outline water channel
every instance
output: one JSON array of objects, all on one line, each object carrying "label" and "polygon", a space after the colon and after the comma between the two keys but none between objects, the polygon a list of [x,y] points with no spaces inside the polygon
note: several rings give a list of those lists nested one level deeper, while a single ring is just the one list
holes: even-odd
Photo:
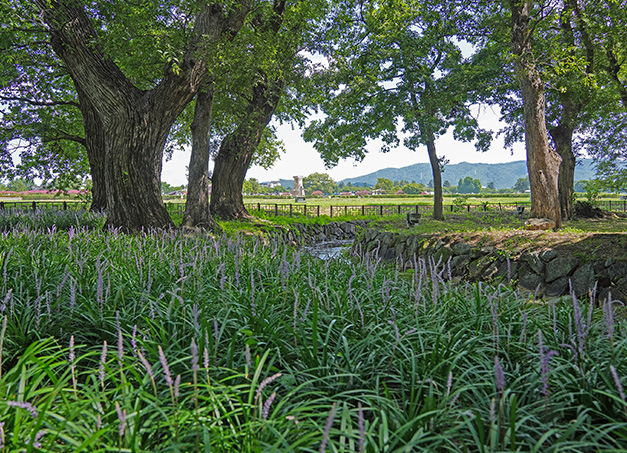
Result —
[{"label": "water channel", "polygon": [[350,240],[344,240],[324,241],[316,243],[303,247],[303,250],[312,255],[324,260],[334,259],[340,257],[343,253],[349,249],[353,242],[351,238]]}]

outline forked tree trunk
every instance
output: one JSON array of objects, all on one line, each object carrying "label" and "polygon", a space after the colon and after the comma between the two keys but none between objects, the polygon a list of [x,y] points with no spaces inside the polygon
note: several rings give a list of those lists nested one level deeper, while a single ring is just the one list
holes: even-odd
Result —
[{"label": "forked tree trunk", "polygon": [[433,218],[436,220],[444,220],[443,209],[442,175],[441,174],[440,163],[436,153],[435,140],[434,133],[431,130],[427,131],[426,143],[433,176],[434,202]]},{"label": "forked tree trunk", "polygon": [[549,148],[545,114],[545,101],[543,84],[532,53],[530,38],[529,15],[533,2],[528,0],[510,0],[512,16],[512,50],[515,57],[515,65],[517,78],[521,89],[524,111],[526,153],[531,193],[531,218],[547,218],[555,221],[555,229],[560,228],[562,222],[558,191],[558,177],[561,158],[555,151]]},{"label": "forked tree trunk", "polygon": [[193,121],[191,126],[192,138],[192,147],[189,168],[187,195],[184,215],[182,225],[188,227],[199,227],[217,231],[219,227],[211,215],[209,204],[209,173],[208,168],[210,156],[210,133],[214,94],[213,82],[209,82],[206,87],[202,88],[197,94]]},{"label": "forked tree trunk", "polygon": [[205,38],[216,40],[224,33],[234,34],[241,28],[250,6],[247,0],[240,0],[239,7],[231,8],[227,18],[222,4],[205,5],[197,16],[193,34],[178,69],[165,68],[163,78],[153,90],[139,90],[101,50],[96,32],[82,2],[36,0],[49,31],[53,48],[66,65],[75,85],[83,94],[93,108],[103,125],[105,147],[104,152],[107,201],[107,227],[119,228],[125,231],[137,231],[147,228],[171,228],[173,224],[161,198],[160,185],[163,150],[171,126],[183,109],[192,99],[207,71],[206,61],[199,54]]},{"label": "forked tree trunk", "polygon": [[231,220],[251,217],[244,205],[242,191],[245,177],[255,151],[260,142],[263,131],[271,119],[280,99],[283,83],[275,81],[271,84],[260,82],[253,87],[253,95],[248,107],[248,114],[235,130],[223,139],[215,161],[212,179],[212,189],[210,206],[212,214],[222,219]]}]

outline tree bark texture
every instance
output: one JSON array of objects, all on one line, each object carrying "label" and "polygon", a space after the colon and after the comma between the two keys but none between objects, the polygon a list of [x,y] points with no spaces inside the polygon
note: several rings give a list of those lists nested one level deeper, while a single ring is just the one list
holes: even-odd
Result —
[{"label": "tree bark texture", "polygon": [[233,132],[227,135],[223,140],[215,160],[212,181],[212,189],[210,207],[212,214],[226,220],[251,217],[244,206],[242,191],[245,176],[255,151],[260,142],[263,131],[271,119],[280,100],[283,84],[280,80],[272,82],[258,82],[253,88],[252,99],[249,104],[248,114]]},{"label": "tree bark texture", "polygon": [[104,161],[108,216],[106,226],[135,232],[147,228],[171,228],[173,224],[161,198],[160,185],[163,149],[173,122],[192,99],[207,71],[207,62],[196,53],[201,49],[204,37],[218,37],[224,32],[238,32],[248,11],[247,7],[238,8],[227,18],[218,4],[204,7],[197,17],[193,36],[178,70],[167,67],[161,81],[151,90],[143,91],[134,86],[116,65],[100,51],[96,34],[82,2],[37,0],[50,33],[53,48],[66,65],[77,89],[81,91],[100,119],[104,132]]},{"label": "tree bark texture", "polygon": [[563,220],[570,220],[573,216],[574,175],[576,163],[576,158],[573,151],[573,138],[577,116],[581,110],[581,104],[573,102],[567,92],[561,100],[562,112],[558,126],[549,130],[556,150],[562,159],[559,168],[558,188],[560,208]]},{"label": "tree bark texture", "polygon": [[531,218],[547,218],[554,221],[556,229],[560,228],[562,221],[558,190],[558,178],[561,159],[559,155],[549,147],[545,112],[546,108],[543,84],[533,56],[530,39],[529,15],[533,1],[510,0],[512,16],[512,50],[515,57],[515,67],[523,101],[525,129],[525,139],[528,169],[531,193]]},{"label": "tree bark texture", "polygon": [[209,174],[208,167],[210,156],[210,133],[214,94],[213,82],[210,82],[197,93],[193,121],[191,126],[192,138],[192,147],[190,161],[186,205],[182,225],[188,227],[200,227],[212,230],[218,229],[218,225],[211,216],[209,204]]},{"label": "tree bark texture", "polygon": [[428,130],[426,135],[426,143],[433,176],[434,200],[434,205],[433,218],[436,220],[444,220],[443,209],[442,175],[441,174],[440,163],[436,153],[435,137],[432,131]]},{"label": "tree bark texture", "polygon": [[105,138],[103,125],[97,112],[83,93],[78,89],[78,95],[80,104],[80,108],[83,119],[85,134],[85,146],[90,168],[90,172],[92,181],[92,198],[90,210],[96,212],[105,212],[107,208],[107,199],[105,169]]},{"label": "tree bark texture", "polygon": [[[245,177],[255,151],[259,144],[264,130],[271,119],[279,103],[284,85],[284,80],[280,77],[269,79],[266,74],[260,71],[262,79],[253,86],[251,99],[248,104],[248,113],[235,131],[227,135],[223,140],[215,160],[215,164],[212,178],[212,188],[210,208],[212,214],[226,220],[251,217],[245,207],[242,194]],[[278,34],[285,16],[286,4],[285,0],[273,0],[273,13],[269,18],[255,17],[253,21],[262,33]]]}]

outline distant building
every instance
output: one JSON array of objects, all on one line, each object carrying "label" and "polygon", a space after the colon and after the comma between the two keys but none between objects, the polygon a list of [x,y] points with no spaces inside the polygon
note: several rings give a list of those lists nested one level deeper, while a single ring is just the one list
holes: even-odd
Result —
[{"label": "distant building", "polygon": [[266,187],[270,188],[279,187],[281,186],[281,182],[279,181],[270,181],[268,182],[264,182],[260,183],[261,188],[262,187]]}]

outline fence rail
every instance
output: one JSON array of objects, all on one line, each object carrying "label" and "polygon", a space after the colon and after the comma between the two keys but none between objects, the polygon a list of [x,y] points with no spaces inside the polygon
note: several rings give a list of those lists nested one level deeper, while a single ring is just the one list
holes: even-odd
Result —
[{"label": "fence rail", "polygon": [[[326,205],[326,206],[302,203],[294,204],[278,204],[249,203],[244,206],[250,211],[257,211],[276,216],[288,216],[299,215],[312,217],[317,216],[325,216],[334,217],[351,215],[356,216],[386,216],[411,213],[419,213],[430,214],[432,210],[432,205],[410,205],[406,204],[392,205]],[[89,204],[81,201],[0,201],[0,210],[16,209],[27,210],[47,209],[56,210],[69,210],[88,209]],[[444,206],[445,212],[466,211],[486,211],[490,210],[509,211],[516,211],[520,207],[530,208],[530,202],[496,203],[487,202],[479,205],[466,204],[462,205],[448,204]],[[619,212],[627,212],[627,200],[613,201],[608,201],[597,202],[597,206],[608,211]],[[185,203],[164,203],[170,213],[183,214],[185,207]]]},{"label": "fence rail", "polygon": [[32,210],[34,211],[39,209],[60,210],[70,210],[89,209],[89,203],[82,201],[46,201],[0,201],[0,210],[18,209],[21,210]]},{"label": "fence rail", "polygon": [[[247,210],[264,212],[268,215],[283,216],[301,215],[306,216],[324,216],[335,217],[343,215],[374,215],[383,216],[412,213],[423,213],[430,214],[433,209],[432,205],[364,205],[338,206],[330,205],[326,206],[301,204],[271,204],[253,203],[245,205]],[[463,204],[465,205],[448,204],[443,207],[445,212],[457,212],[486,211],[493,210],[518,212],[518,208],[524,207],[529,212],[531,202],[495,203],[488,202],[477,205]],[[596,203],[600,208],[615,212],[627,212],[627,200],[613,201],[608,200]]]}]

